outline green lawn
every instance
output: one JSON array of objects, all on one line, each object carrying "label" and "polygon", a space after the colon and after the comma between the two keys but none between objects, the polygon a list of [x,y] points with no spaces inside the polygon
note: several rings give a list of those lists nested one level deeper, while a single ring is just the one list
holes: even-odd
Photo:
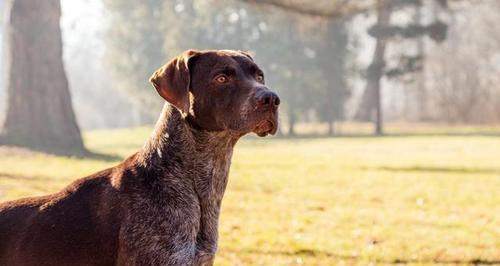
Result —
[{"label": "green lawn", "polygon": [[[239,142],[234,155],[228,188],[224,199],[220,228],[220,246],[216,265],[355,265],[412,264],[419,265],[442,264],[500,264],[500,137],[488,136],[400,136],[402,137],[306,139],[249,138]],[[141,146],[149,134],[150,128],[124,130],[94,131],[85,134],[86,144],[92,151],[115,156],[90,159],[57,157],[15,149],[0,148],[0,200],[32,195],[39,195],[56,191],[75,179],[112,165]]]}]

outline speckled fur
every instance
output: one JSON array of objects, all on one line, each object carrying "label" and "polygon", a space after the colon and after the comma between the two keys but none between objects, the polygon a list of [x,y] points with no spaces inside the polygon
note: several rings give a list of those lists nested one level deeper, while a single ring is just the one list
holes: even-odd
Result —
[{"label": "speckled fur", "polygon": [[[238,139],[225,132],[208,132],[195,130],[182,118],[177,110],[170,108],[168,104],[161,115],[167,119],[160,119],[151,139],[139,154],[138,168],[145,170],[141,176],[148,187],[138,186],[135,181],[132,188],[128,188],[126,183],[121,184],[126,190],[132,189],[129,208],[120,235],[126,237],[120,253],[119,262],[126,265],[210,265],[217,249],[218,223],[221,201],[226,187],[233,147]],[[156,176],[143,174],[152,171]]]},{"label": "speckled fur", "polygon": [[[40,197],[27,198],[0,204],[0,265],[31,266],[101,265],[138,266],[169,265],[190,266],[213,265],[218,239],[218,225],[221,203],[227,183],[233,149],[239,138],[252,131],[260,135],[274,134],[277,127],[277,106],[279,102],[262,100],[264,93],[269,91],[263,82],[258,82],[254,79],[257,68],[248,54],[231,51],[194,51],[190,50],[174,59],[154,74],[153,82],[162,97],[174,103],[165,105],[151,137],[139,151],[118,165],[78,180],[56,194]],[[214,83],[211,71],[214,64],[233,67],[233,79],[238,82],[221,84]],[[197,56],[194,70],[187,69],[188,65],[187,58]],[[274,127],[259,127],[259,122],[273,121]],[[169,75],[166,80],[155,80],[165,78],[165,72]],[[185,104],[189,96],[192,103]],[[189,85],[190,75],[194,81]]]},{"label": "speckled fur", "polygon": [[[47,197],[31,198],[4,203],[0,207],[0,265],[206,265],[212,265],[217,246],[218,233],[217,229],[221,203],[226,186],[233,148],[238,138],[226,132],[211,132],[194,129],[181,115],[178,110],[167,104],[164,109],[151,138],[141,150],[116,167],[100,172],[93,176],[79,180],[61,192]],[[89,204],[99,206],[96,213],[90,212],[93,217],[76,218],[72,223],[82,223],[85,230],[81,235],[72,236],[67,245],[77,245],[63,254],[50,250],[41,255],[43,242],[47,237],[55,241],[76,233],[75,230],[66,231],[65,226],[57,224],[67,222],[72,217],[64,217],[59,220],[49,216],[61,208],[67,208],[68,199],[91,187],[96,198],[78,199],[78,205],[85,205]],[[111,256],[108,261],[93,261],[93,254],[78,254],[78,241],[88,238],[95,234],[95,228],[85,229],[85,223],[92,223],[92,227],[109,228],[108,234],[117,236],[91,243],[99,250],[104,250],[108,247],[116,247],[111,254],[94,254]],[[20,208],[27,205],[32,208],[16,221],[9,220]],[[87,211],[83,207],[72,204],[71,207],[80,215]],[[62,229],[48,235],[47,228]],[[46,226],[42,223],[48,218],[52,219],[51,225]],[[34,228],[33,224],[40,224],[40,228]],[[7,245],[8,239],[15,240]],[[34,238],[26,233],[36,234]]]}]

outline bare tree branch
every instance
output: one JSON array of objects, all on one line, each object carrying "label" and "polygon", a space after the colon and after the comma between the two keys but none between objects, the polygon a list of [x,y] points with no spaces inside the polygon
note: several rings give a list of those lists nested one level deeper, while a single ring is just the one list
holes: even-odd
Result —
[{"label": "bare tree branch", "polygon": [[[356,15],[357,14],[375,10],[376,6],[376,0],[240,0],[240,1],[256,5],[265,5],[277,7],[282,9],[301,14],[315,16],[331,18]],[[386,3],[395,8],[402,5],[416,5],[420,4],[422,0],[391,0]],[[474,3],[480,0],[434,0],[444,7],[448,7],[451,3]]]},{"label": "bare tree branch", "polygon": [[354,1],[344,0],[320,0],[316,1],[302,0],[241,0],[242,2],[246,2],[250,4],[260,4],[272,6],[295,12],[302,14],[314,16],[327,17],[333,18],[334,17],[339,17],[353,15],[368,11],[374,7],[374,0],[358,0]]}]

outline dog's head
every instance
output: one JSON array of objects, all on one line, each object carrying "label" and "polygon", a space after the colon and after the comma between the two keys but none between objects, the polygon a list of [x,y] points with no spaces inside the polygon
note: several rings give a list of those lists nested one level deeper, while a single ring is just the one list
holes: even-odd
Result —
[{"label": "dog's head", "polygon": [[151,82],[161,96],[180,111],[186,119],[199,128],[210,131],[228,131],[233,134],[241,136],[247,133],[253,132],[260,136],[276,133],[278,126],[278,107],[280,103],[279,97],[267,88],[262,70],[255,64],[251,56],[244,52],[225,50],[202,51],[188,50],[173,59],[155,72],[150,79]]}]

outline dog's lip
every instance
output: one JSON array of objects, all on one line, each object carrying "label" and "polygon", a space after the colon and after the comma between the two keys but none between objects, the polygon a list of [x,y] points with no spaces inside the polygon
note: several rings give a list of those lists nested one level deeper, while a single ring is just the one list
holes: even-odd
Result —
[{"label": "dog's lip", "polygon": [[259,136],[262,137],[264,137],[270,134],[273,135],[275,135],[277,131],[277,122],[276,122],[272,119],[265,119],[258,123],[256,127],[255,127],[253,131]]}]

